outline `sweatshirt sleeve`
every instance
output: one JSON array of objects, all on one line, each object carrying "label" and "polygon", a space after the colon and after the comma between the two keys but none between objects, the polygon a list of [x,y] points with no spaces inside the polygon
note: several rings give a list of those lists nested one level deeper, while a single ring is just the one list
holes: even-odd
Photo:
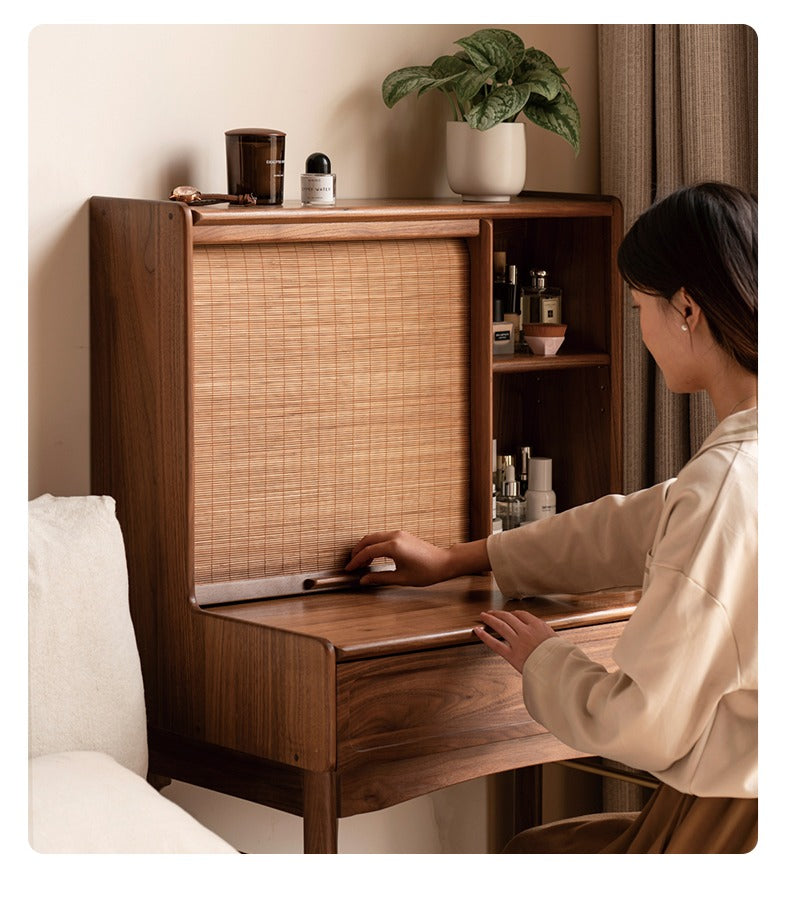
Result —
[{"label": "sweatshirt sleeve", "polygon": [[494,576],[501,592],[507,597],[519,597],[555,593],[580,593],[612,588],[636,586],[642,583],[645,557],[654,538],[667,491],[673,480],[627,495],[611,495],[519,528],[492,535],[487,539],[487,549]]},{"label": "sweatshirt sleeve", "polygon": [[611,673],[587,657],[577,646],[558,636],[546,640],[529,656],[523,669],[523,697],[529,712],[558,738],[577,750],[609,757],[658,775],[689,754],[712,723],[719,700],[742,686],[739,652],[729,612],[733,608],[726,593],[746,593],[740,573],[752,552],[753,530],[746,527],[724,533],[723,528],[711,528],[711,520],[720,515],[726,521],[728,508],[703,503],[697,490],[678,487],[667,504],[665,528],[649,555],[642,596],[613,653],[618,669]]},{"label": "sweatshirt sleeve", "polygon": [[[608,757],[657,774],[690,752],[723,695],[737,688],[738,656],[726,616],[711,597],[676,571],[667,570],[657,574],[625,631],[630,634],[616,654],[619,669],[610,673],[572,643],[556,635],[545,641],[528,657],[523,670],[523,697],[530,714],[563,742],[580,751]],[[663,623],[654,622],[647,632],[636,618],[643,603],[663,605],[670,596],[682,596],[693,610],[682,610],[679,604],[669,604]]]}]

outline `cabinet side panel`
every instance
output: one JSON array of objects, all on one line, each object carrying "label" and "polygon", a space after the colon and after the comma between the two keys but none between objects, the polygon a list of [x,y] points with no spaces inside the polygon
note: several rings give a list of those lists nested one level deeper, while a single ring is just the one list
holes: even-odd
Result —
[{"label": "cabinet side panel", "polygon": [[189,455],[187,414],[186,311],[190,266],[188,210],[179,204],[103,198],[91,199],[91,400],[92,492],[114,496],[125,543],[128,563],[130,607],[141,656],[149,721],[157,726],[174,717],[191,723],[201,705],[194,704],[193,687],[203,682],[198,673],[203,657],[196,645],[194,617],[189,601],[188,481]]},{"label": "cabinet side panel", "polygon": [[481,220],[479,236],[469,242],[472,274],[471,323],[470,345],[471,363],[471,485],[470,539],[483,539],[491,532],[492,518],[491,494],[492,490],[492,474],[495,464],[492,458],[493,420],[492,407],[492,317],[493,227],[490,220]]},{"label": "cabinet side panel", "polygon": [[405,528],[443,546],[467,539],[469,532],[470,379],[469,374],[469,253],[463,239],[196,245],[194,261],[194,314],[195,580],[200,585],[342,569],[355,542],[370,530]]}]

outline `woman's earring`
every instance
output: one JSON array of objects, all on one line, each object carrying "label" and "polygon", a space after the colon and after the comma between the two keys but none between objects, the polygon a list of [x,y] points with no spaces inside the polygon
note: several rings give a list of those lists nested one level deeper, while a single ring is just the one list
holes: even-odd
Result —
[{"label": "woman's earring", "polygon": [[681,330],[685,332],[689,331],[688,330],[688,327],[685,323],[681,326]]}]

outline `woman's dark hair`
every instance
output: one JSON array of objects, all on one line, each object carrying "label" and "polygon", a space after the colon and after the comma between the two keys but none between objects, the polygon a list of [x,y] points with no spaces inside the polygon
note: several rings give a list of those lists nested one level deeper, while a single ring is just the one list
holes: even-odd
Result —
[{"label": "woman's dark hair", "polygon": [[704,312],[714,338],[741,366],[753,373],[757,372],[757,198],[735,187],[719,183],[704,183],[680,189],[652,206],[639,217],[626,235],[618,251],[618,266],[625,281],[636,290],[670,299],[683,287]]}]

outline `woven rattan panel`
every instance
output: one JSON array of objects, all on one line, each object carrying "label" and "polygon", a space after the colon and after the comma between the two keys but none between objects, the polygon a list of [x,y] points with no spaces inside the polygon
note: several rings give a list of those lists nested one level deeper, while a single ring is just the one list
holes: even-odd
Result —
[{"label": "woven rattan panel", "polygon": [[193,366],[195,582],[206,584],[343,568],[354,543],[370,530],[402,527],[443,546],[469,537],[469,260],[464,240],[428,240],[196,246],[194,251]]}]

